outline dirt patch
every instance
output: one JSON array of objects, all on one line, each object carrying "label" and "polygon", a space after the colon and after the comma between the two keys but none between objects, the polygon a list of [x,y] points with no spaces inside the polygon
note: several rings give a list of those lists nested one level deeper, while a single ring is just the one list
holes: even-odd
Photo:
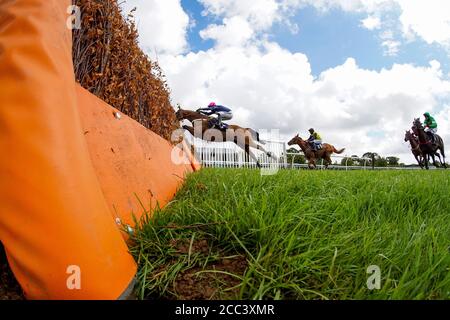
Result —
[{"label": "dirt patch", "polygon": [[0,243],[0,300],[24,300],[24,296],[21,288],[9,267],[4,250]]},{"label": "dirt patch", "polygon": [[181,255],[182,254],[189,254],[189,252],[192,254],[199,253],[206,254],[209,252],[209,248],[208,244],[206,240],[201,240],[193,241],[192,243],[188,240],[184,239],[182,240],[178,240],[174,239],[170,241],[170,245],[177,250],[177,254]]},{"label": "dirt patch", "polygon": [[[235,299],[239,292],[238,284],[242,281],[238,278],[244,274],[248,266],[247,259],[241,255],[223,258],[209,263],[202,267],[196,267],[180,273],[175,280],[175,290],[178,299],[185,300],[206,300],[229,299]],[[172,240],[169,244],[178,251],[175,255],[198,254],[208,255],[212,249],[206,240],[191,241],[187,240]]]},{"label": "dirt patch", "polygon": [[236,299],[239,292],[239,288],[234,288],[242,282],[235,276],[242,276],[245,272],[248,266],[247,260],[241,255],[236,257],[223,259],[220,261],[208,265],[204,268],[194,268],[179,274],[175,282],[175,289],[179,299],[186,300],[201,300]]}]

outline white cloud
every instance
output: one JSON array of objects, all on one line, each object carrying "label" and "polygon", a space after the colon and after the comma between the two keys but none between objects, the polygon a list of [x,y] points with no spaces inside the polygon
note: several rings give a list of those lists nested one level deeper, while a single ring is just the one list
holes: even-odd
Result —
[{"label": "white cloud", "polygon": [[401,42],[395,40],[394,33],[390,30],[386,30],[382,32],[381,32],[379,36],[381,40],[381,46],[382,46],[384,50],[383,54],[386,56],[397,56],[400,51],[400,48],[402,44]]},{"label": "white cloud", "polygon": [[382,46],[384,49],[384,55],[387,56],[397,56],[400,50],[401,42],[396,41],[392,40],[386,40],[382,42]]},{"label": "white cloud", "polygon": [[361,22],[362,26],[369,30],[373,30],[378,29],[381,27],[381,22],[380,18],[373,16],[369,16],[365,19],[361,20]]},{"label": "white cloud", "polygon": [[135,7],[138,9],[135,14],[139,35],[140,45],[149,53],[153,54],[155,51],[159,54],[179,54],[185,52],[188,48],[188,44],[186,38],[188,28],[192,26],[192,22],[184,11],[179,0],[128,0],[122,4],[125,14]]},{"label": "white cloud", "polygon": [[295,3],[299,3],[303,5],[310,5],[320,10],[325,11],[335,8],[337,8],[347,12],[372,13],[378,12],[386,10],[391,10],[396,6],[395,0],[285,0],[286,2]]},{"label": "white cloud", "polygon": [[[418,67],[411,65],[397,65],[379,72],[360,68],[352,57],[341,65],[324,71],[317,80],[312,75],[308,57],[301,53],[293,53],[268,40],[267,35],[275,23],[282,23],[296,31],[289,19],[298,8],[307,5],[313,5],[321,11],[336,7],[343,10],[367,14],[369,18],[362,21],[364,27],[375,30],[379,28],[379,37],[386,54],[396,55],[401,45],[397,34],[384,19],[383,11],[402,8],[402,26],[399,30],[409,37],[424,37],[431,41],[445,43],[446,36],[428,35],[423,21],[403,8],[412,4],[406,4],[399,0],[266,0],[255,1],[235,0],[198,0],[206,7],[203,13],[215,21],[200,32],[201,38],[214,40],[215,46],[207,51],[183,53],[187,46],[186,31],[189,26],[189,19],[181,7],[179,0],[162,1],[152,0],[128,0],[130,7],[137,2],[141,3],[144,13],[138,11],[143,47],[151,52],[154,45],[162,53],[159,58],[171,88],[173,102],[192,109],[201,107],[213,100],[233,108],[235,117],[232,122],[240,125],[262,129],[279,128],[285,140],[298,132],[305,136],[309,127],[313,126],[323,134],[325,141],[347,148],[348,154],[361,154],[367,151],[375,151],[384,155],[400,155],[404,161],[412,162],[407,145],[403,143],[404,131],[410,127],[412,119],[421,115],[425,110],[436,111],[438,121],[448,121],[450,117],[450,105],[439,106],[440,101],[450,98],[450,83],[442,71],[439,62],[431,61],[429,67]],[[155,19],[156,31],[151,31],[151,15],[156,12],[168,14]],[[380,136],[369,134],[378,131]],[[449,129],[443,125],[440,131]],[[159,32],[167,35],[160,37]]]},{"label": "white cloud", "polygon": [[254,35],[254,31],[251,27],[248,21],[239,16],[235,16],[230,18],[225,18],[223,21],[224,25],[218,25],[214,24],[210,25],[205,29],[200,32],[200,36],[204,39],[210,39],[215,40],[219,47],[236,46],[242,46],[246,44],[252,37]]},{"label": "white cloud", "polygon": [[[328,70],[321,74],[317,80],[313,78],[307,57],[299,53],[293,54],[273,43],[267,42],[262,50],[254,46],[243,48],[234,47],[219,50],[213,49],[196,54],[192,53],[185,56],[167,57],[162,61],[173,92],[173,100],[188,108],[197,108],[213,100],[233,108],[235,115],[233,122],[246,126],[262,129],[278,128],[286,140],[299,131],[304,137],[308,128],[312,126],[322,133],[326,141],[347,148],[348,154],[360,154],[373,150],[384,155],[400,155],[403,160],[413,161],[408,154],[407,145],[403,143],[404,131],[409,128],[414,117],[418,117],[426,110],[435,110],[438,106],[438,100],[450,96],[450,83],[443,78],[443,74],[437,61],[431,62],[429,67],[417,67],[410,65],[395,65],[390,69],[384,69],[379,72],[359,68],[354,59],[348,59],[344,64]],[[386,137],[369,137],[369,132],[384,132]]]},{"label": "white cloud", "polygon": [[[202,15],[212,17],[216,19],[222,19],[222,25],[213,24],[209,26],[201,32],[202,37],[215,40],[217,45],[222,47],[228,45],[244,44],[252,38],[257,41],[259,36],[264,38],[264,34],[270,30],[274,24],[279,23],[284,25],[291,33],[295,34],[299,32],[300,27],[289,19],[295,14],[295,9],[298,9],[301,5],[299,1],[285,0],[260,0],[256,1],[250,0],[199,0],[205,8]],[[242,28],[240,32],[238,28]]]},{"label": "white cloud", "polygon": [[440,44],[450,49],[450,1],[446,0],[419,0],[415,1],[407,0],[396,0],[401,7],[402,11],[400,18],[402,24],[403,32],[406,37],[410,38],[417,35],[429,44],[435,43]]},{"label": "white cloud", "polygon": [[244,0],[198,0],[205,6],[204,15],[212,15],[218,17],[222,17],[229,18],[238,16],[248,21],[257,31],[262,30],[266,30],[272,26],[275,21],[279,18],[280,5],[278,1],[274,0],[242,1]]},{"label": "white cloud", "polygon": [[[396,22],[400,24],[403,35],[407,40],[411,40],[415,37],[419,37],[429,44],[436,43],[450,50],[450,1],[446,0],[291,0],[306,3],[324,11],[334,8],[339,8],[344,11],[374,14],[380,15],[387,12],[398,12],[400,18]],[[372,25],[377,25],[376,21],[371,19],[366,21],[365,27]]]}]

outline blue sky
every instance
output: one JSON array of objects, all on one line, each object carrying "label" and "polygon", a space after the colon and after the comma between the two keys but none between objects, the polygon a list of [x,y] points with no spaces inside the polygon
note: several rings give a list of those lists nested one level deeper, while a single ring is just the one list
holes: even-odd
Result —
[{"label": "blue sky", "polygon": [[[339,9],[332,9],[324,13],[311,6],[307,6],[298,11],[290,20],[299,26],[298,34],[293,34],[285,24],[275,23],[270,33],[270,39],[292,52],[305,53],[308,57],[313,73],[316,77],[323,71],[343,63],[350,57],[355,58],[360,67],[378,71],[384,68],[391,68],[394,63],[406,63],[418,66],[428,66],[430,60],[436,60],[440,62],[444,72],[448,74],[450,70],[449,52],[441,46],[428,44],[419,38],[414,41],[402,43],[398,56],[386,56],[378,34],[361,26],[361,20],[368,16],[364,13],[345,12]],[[212,23],[220,23],[220,19],[202,16],[205,7],[197,1],[189,0],[180,0],[183,8],[195,22],[195,26],[188,31],[188,40],[191,51],[196,52],[214,47],[214,41],[210,39],[203,40],[198,33]],[[393,12],[390,16],[398,16],[398,12]]]}]

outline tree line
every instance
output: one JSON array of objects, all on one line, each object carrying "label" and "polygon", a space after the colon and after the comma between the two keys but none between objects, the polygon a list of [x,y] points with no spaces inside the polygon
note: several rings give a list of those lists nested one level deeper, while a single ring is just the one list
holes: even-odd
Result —
[{"label": "tree line", "polygon": [[[376,153],[372,152],[367,152],[362,155],[363,156],[353,155],[350,157],[345,157],[339,161],[335,161],[332,165],[353,166],[362,166],[366,165],[368,167],[402,167],[407,166],[403,163],[400,163],[400,158],[394,156],[390,156],[384,157]],[[287,149],[288,156],[287,157],[287,161],[290,165],[291,163],[298,164],[306,164],[307,162],[305,156],[299,151],[294,148]],[[367,160],[362,159],[366,158]]]}]

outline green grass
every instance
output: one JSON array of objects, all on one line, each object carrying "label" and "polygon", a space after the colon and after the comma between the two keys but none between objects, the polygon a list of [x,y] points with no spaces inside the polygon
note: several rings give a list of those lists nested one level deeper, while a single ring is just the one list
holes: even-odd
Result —
[{"label": "green grass", "polygon": [[[139,297],[178,298],[174,286],[180,273],[195,267],[212,272],[211,263],[224,257],[241,254],[249,261],[244,275],[234,275],[238,282],[233,291],[227,291],[226,283],[221,287],[218,297],[234,299],[450,299],[450,177],[447,171],[399,171],[365,172],[305,171],[282,171],[276,175],[261,177],[258,170],[205,169],[190,176],[171,204],[164,209],[157,211],[152,219],[147,218],[136,232],[132,252],[139,264]],[[381,267],[381,290],[368,290],[366,283],[369,276],[366,271],[371,264]],[[188,252],[180,254],[173,245],[173,239],[184,239],[190,246]],[[208,240],[209,252],[196,252],[190,247],[198,240]]]}]

